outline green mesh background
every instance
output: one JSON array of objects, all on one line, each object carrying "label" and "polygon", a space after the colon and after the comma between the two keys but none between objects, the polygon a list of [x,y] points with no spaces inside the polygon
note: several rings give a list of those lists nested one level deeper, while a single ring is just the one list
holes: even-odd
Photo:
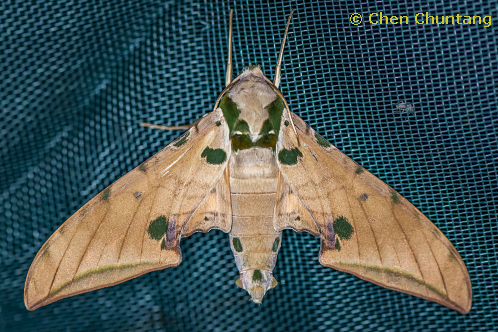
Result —
[{"label": "green mesh background", "polygon": [[[497,22],[490,27],[457,25],[351,26],[348,16],[354,12],[408,15],[427,11],[434,15],[489,15],[498,20],[496,1],[394,1],[387,5],[377,1],[292,1],[182,2],[154,0],[90,1],[4,0],[0,2],[0,331],[11,331],[371,331],[492,331],[498,329],[497,220],[498,113],[496,89],[498,81]],[[238,275],[226,234],[216,230],[182,240],[183,263],[179,267],[153,272],[119,285],[66,299],[29,313],[23,304],[23,287],[28,268],[43,242],[71,215],[97,193],[168,144],[182,132],[166,132],[137,126],[141,121],[167,125],[190,124],[212,108],[224,85],[229,8],[234,8],[234,75],[250,64],[261,64],[266,75],[272,79],[287,16],[292,8],[297,9],[291,26],[283,64],[282,90],[292,110],[344,152],[401,193],[431,219],[456,247],[468,267],[474,290],[473,309],[466,316],[431,302],[376,286],[351,275],[320,266],[318,260],[319,238],[286,230],[274,275],[281,284],[268,293],[261,307],[250,302],[248,294],[233,284]]]}]

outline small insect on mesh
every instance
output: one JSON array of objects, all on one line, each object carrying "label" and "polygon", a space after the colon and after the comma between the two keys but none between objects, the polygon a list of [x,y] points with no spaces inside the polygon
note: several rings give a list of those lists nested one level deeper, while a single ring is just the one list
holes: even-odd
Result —
[{"label": "small insect on mesh", "polygon": [[[0,161],[0,294],[0,331],[9,331],[285,331],[347,331],[355,329],[366,331],[490,331],[498,329],[497,196],[497,85],[498,77],[497,24],[416,24],[415,14],[498,16],[497,4],[491,1],[389,1],[236,1],[185,2],[152,0],[106,1],[55,1],[15,0],[0,2]],[[472,311],[466,315],[425,300],[383,288],[318,264],[319,238],[286,230],[274,274],[280,285],[269,291],[262,305],[252,304],[246,292],[233,284],[238,275],[226,234],[218,230],[182,239],[183,262],[179,267],[153,272],[119,285],[68,298],[29,313],[23,304],[23,286],[29,266],[43,243],[62,223],[93,196],[182,134],[138,126],[141,121],[162,125],[188,125],[211,110],[225,84],[229,8],[234,8],[234,74],[251,64],[261,64],[264,73],[272,80],[287,16],[295,8],[284,56],[281,90],[293,111],[339,149],[391,186],[427,215],[454,245],[467,265],[474,291]],[[368,14],[381,12],[386,15],[409,15],[409,24],[371,24]],[[354,12],[363,15],[363,23],[354,26],[349,19]]]}]

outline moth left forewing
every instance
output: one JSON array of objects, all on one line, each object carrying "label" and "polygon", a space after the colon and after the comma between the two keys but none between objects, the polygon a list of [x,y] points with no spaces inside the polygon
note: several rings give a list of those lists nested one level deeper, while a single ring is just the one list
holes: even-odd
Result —
[{"label": "moth left forewing", "polygon": [[[32,310],[65,297],[116,284],[151,271],[178,265],[181,261],[181,252],[179,248],[180,235],[187,222],[222,176],[227,165],[231,151],[228,139],[228,128],[220,110],[216,110],[205,117],[186,133],[140,166],[128,173],[90,201],[64,223],[47,241],[35,258],[28,273],[25,288],[25,303],[28,309]],[[207,224],[206,227],[216,226]]]},{"label": "moth left forewing", "polygon": [[[469,275],[461,258],[447,238],[416,208],[394,190],[343,154],[319,135],[297,116],[293,114],[293,120],[300,141],[299,145],[291,126],[282,126],[277,145],[278,162],[283,178],[315,221],[321,235],[322,242],[319,260],[323,265],[354,274],[361,278],[388,288],[425,298],[439,303],[464,313],[470,310],[472,294]],[[286,111],[281,122],[288,121]]]}]

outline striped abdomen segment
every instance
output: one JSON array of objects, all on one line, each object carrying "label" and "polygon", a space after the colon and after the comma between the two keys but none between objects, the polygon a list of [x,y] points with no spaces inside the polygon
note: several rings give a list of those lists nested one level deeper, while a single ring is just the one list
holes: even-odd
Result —
[{"label": "striped abdomen segment", "polygon": [[232,155],[230,163],[230,184],[232,211],[232,227],[230,233],[230,241],[232,250],[234,254],[237,267],[241,273],[241,281],[239,285],[248,291],[252,296],[254,301],[259,303],[267,290],[274,284],[272,272],[276,262],[277,255],[281,240],[281,233],[275,231],[273,223],[278,175],[278,168],[271,149],[251,148]]}]

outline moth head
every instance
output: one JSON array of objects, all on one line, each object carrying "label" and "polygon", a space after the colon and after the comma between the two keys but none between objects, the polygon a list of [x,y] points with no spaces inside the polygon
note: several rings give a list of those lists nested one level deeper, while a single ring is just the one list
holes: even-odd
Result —
[{"label": "moth head", "polygon": [[242,272],[240,278],[235,282],[238,286],[246,290],[251,296],[253,302],[256,303],[261,304],[264,296],[269,289],[274,288],[278,284],[270,271],[262,270],[247,270]]}]

